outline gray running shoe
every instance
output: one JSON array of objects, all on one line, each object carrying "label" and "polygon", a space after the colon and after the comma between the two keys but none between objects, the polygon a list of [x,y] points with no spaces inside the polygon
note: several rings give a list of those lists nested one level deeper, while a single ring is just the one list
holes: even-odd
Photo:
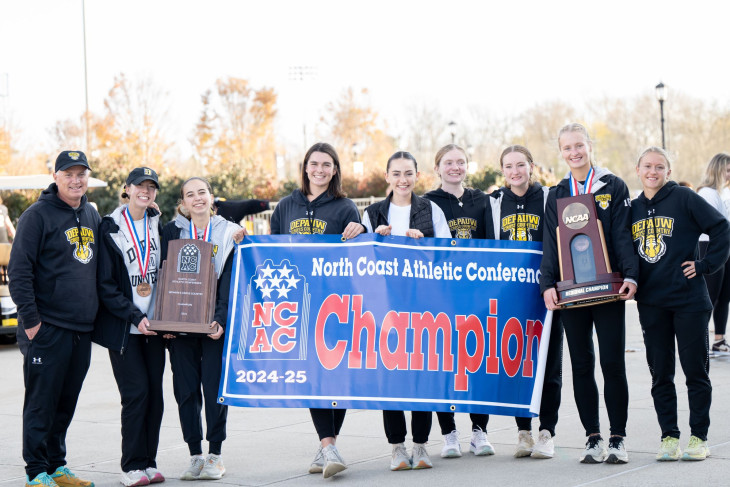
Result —
[{"label": "gray running shoe", "polygon": [[347,467],[345,462],[340,455],[334,444],[330,444],[323,448],[322,447],[322,452],[324,459],[323,477],[328,478],[346,469]]},{"label": "gray running shoe", "polygon": [[310,474],[319,473],[323,473],[324,463],[324,457],[322,451],[323,449],[321,445],[320,445],[314,458],[310,466],[308,471]]},{"label": "gray running shoe", "polygon": [[600,435],[592,435],[588,437],[585,449],[580,458],[580,463],[602,463],[606,460],[607,454],[604,441]]},{"label": "gray running shoe", "polygon": [[412,450],[412,469],[425,469],[432,468],[433,466],[427,451],[424,444],[414,443]]},{"label": "gray running shoe", "polygon": [[408,470],[412,469],[411,459],[408,455],[405,447],[403,443],[393,444],[392,456],[390,468],[393,471],[404,470]]}]

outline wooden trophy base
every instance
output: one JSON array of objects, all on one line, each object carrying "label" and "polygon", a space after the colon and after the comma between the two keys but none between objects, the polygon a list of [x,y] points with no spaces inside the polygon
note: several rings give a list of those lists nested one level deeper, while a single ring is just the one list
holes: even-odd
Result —
[{"label": "wooden trophy base", "polygon": [[616,272],[608,274],[602,274],[598,275],[596,280],[577,284],[573,281],[561,281],[557,283],[558,305],[561,309],[581,307],[602,304],[619,300],[622,295],[619,291],[623,284],[624,280],[620,273]]}]

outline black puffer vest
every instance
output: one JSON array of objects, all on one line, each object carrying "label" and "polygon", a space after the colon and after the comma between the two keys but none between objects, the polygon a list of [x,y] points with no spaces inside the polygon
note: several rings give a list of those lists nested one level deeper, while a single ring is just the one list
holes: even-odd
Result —
[{"label": "black puffer vest", "polygon": [[[431,202],[412,193],[409,227],[420,230],[425,237],[434,237],[434,232]],[[373,230],[382,225],[389,225],[388,217],[389,207],[393,195],[391,191],[385,199],[366,208]]]}]

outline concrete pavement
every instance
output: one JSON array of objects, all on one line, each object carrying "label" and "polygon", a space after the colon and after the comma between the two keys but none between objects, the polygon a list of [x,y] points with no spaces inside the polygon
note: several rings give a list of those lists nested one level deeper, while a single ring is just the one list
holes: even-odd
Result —
[{"label": "concrete pavement", "polygon": [[[432,470],[389,472],[390,447],[385,439],[380,411],[349,410],[337,447],[348,463],[349,469],[326,481],[320,475],[309,475],[306,471],[319,443],[307,409],[229,409],[228,438],[222,447],[227,474],[215,484],[248,486],[279,485],[319,485],[330,482],[351,486],[372,485],[468,485],[472,484],[577,486],[590,485],[632,486],[637,485],[728,485],[730,461],[730,357],[712,358],[710,375],[713,383],[713,400],[709,440],[712,456],[704,462],[655,462],[654,457],[659,445],[660,433],[650,394],[651,380],[646,362],[635,302],[627,304],[627,364],[630,394],[627,446],[630,462],[625,465],[583,465],[577,461],[586,439],[573,400],[569,354],[565,345],[563,369],[564,386],[556,439],[556,457],[549,460],[512,457],[517,435],[513,417],[491,416],[488,435],[498,454],[488,457],[475,457],[468,452],[470,424],[467,414],[456,414],[457,426],[461,434],[463,458],[442,460],[439,455],[443,441],[435,418],[428,449],[435,466]],[[67,440],[69,467],[98,486],[118,486],[120,469],[120,410],[119,397],[106,350],[94,345],[91,366]],[[22,357],[16,346],[2,345],[0,349],[1,389],[0,401],[0,485],[22,485],[24,478],[24,465],[21,455],[21,434],[23,391]],[[186,468],[189,457],[179,426],[169,366],[165,372],[166,405],[157,464],[169,480],[163,485],[192,485],[175,478]],[[687,394],[680,368],[676,375],[682,448],[689,437]],[[601,397],[601,421],[604,437],[608,436],[608,420]],[[538,436],[536,419],[533,423],[533,436]]]}]

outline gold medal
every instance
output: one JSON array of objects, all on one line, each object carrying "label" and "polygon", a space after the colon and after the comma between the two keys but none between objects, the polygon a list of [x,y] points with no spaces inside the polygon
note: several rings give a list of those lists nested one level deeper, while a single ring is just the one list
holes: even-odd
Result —
[{"label": "gold medal", "polygon": [[152,290],[152,286],[149,283],[143,282],[136,287],[136,291],[138,295],[142,297],[146,297],[150,295]]}]

